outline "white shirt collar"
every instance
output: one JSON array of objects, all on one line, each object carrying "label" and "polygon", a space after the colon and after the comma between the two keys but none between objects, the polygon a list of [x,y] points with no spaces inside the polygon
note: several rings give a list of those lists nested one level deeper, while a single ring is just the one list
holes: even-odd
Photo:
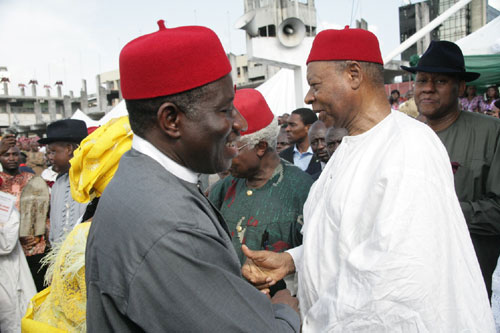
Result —
[{"label": "white shirt collar", "polygon": [[156,161],[161,165],[168,171],[177,177],[181,179],[190,183],[196,184],[198,181],[198,174],[187,168],[177,163],[161,152],[154,146],[151,143],[135,134],[134,135],[132,143],[132,148],[150,157]]},{"label": "white shirt collar", "polygon": [[302,153],[300,153],[296,144],[294,144],[294,153],[305,154],[313,154],[313,152],[311,146],[309,146],[306,152]]}]

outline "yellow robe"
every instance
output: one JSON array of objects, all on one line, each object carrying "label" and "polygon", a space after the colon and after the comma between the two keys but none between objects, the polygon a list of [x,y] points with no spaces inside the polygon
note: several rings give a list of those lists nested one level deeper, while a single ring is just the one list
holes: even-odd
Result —
[{"label": "yellow robe", "polygon": [[26,314],[22,321],[22,332],[62,332],[66,331],[77,332],[86,332],[86,296],[85,273],[85,249],[90,223],[83,223],[76,226],[61,245],[54,248],[47,260],[51,262],[47,273],[48,277],[52,276],[51,285],[34,296],[31,301]]}]

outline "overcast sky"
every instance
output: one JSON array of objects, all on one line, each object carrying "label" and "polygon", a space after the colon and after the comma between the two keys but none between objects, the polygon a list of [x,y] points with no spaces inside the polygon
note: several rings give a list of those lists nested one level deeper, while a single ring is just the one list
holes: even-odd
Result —
[{"label": "overcast sky", "polygon": [[[164,19],[168,28],[184,25],[203,25],[211,28],[217,33],[226,51],[238,54],[246,53],[245,40],[245,32],[234,29],[234,24],[243,13],[243,0],[187,0],[183,1],[161,0],[144,0],[140,1],[122,0],[0,0],[0,66],[8,66],[12,92],[18,93],[17,83],[26,83],[35,77],[39,83],[39,94],[46,83],[52,85],[61,79],[64,83],[63,92],[67,93],[71,88],[77,96],[81,87],[81,79],[86,78],[89,92],[95,92],[95,77],[98,73],[117,69],[119,52],[126,43],[134,38],[158,30],[156,20]],[[402,0],[316,0],[318,30],[329,28],[341,28],[348,24],[353,25],[356,19],[363,18],[368,21],[369,27],[379,38],[383,55],[387,54],[399,45],[399,30],[398,7],[407,2]],[[500,8],[500,0],[489,0],[490,3]]]}]

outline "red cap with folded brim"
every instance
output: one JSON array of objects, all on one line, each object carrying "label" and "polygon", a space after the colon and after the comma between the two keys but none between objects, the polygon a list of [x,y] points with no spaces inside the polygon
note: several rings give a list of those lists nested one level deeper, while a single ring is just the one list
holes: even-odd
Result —
[{"label": "red cap with folded brim", "polygon": [[254,89],[242,89],[236,91],[233,103],[235,107],[245,119],[248,124],[248,128],[245,132],[241,132],[242,136],[254,133],[268,126],[274,120],[274,115],[270,109],[266,101],[260,92]]},{"label": "red cap with folded brim", "polygon": [[329,61],[352,60],[383,64],[378,39],[374,34],[366,30],[360,29],[349,29],[347,25],[344,30],[337,30],[331,29],[321,31],[315,38],[308,58],[306,64],[315,61]]},{"label": "red cap with folded brim", "polygon": [[162,19],[158,23],[160,28],[157,32],[142,36],[129,42],[121,51],[119,63],[121,91],[125,100],[145,99],[175,94],[196,88],[217,80],[228,74],[231,70],[231,66],[219,39],[213,31],[205,27],[197,26],[188,26],[166,29]]}]

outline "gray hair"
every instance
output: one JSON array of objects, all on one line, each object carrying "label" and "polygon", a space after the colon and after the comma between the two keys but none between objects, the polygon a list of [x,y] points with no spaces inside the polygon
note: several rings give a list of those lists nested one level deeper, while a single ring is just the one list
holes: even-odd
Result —
[{"label": "gray hair", "polygon": [[241,137],[240,141],[245,144],[248,144],[253,147],[262,141],[266,142],[271,149],[276,150],[277,139],[280,129],[277,118],[275,116],[271,123],[267,126],[258,131]]}]

